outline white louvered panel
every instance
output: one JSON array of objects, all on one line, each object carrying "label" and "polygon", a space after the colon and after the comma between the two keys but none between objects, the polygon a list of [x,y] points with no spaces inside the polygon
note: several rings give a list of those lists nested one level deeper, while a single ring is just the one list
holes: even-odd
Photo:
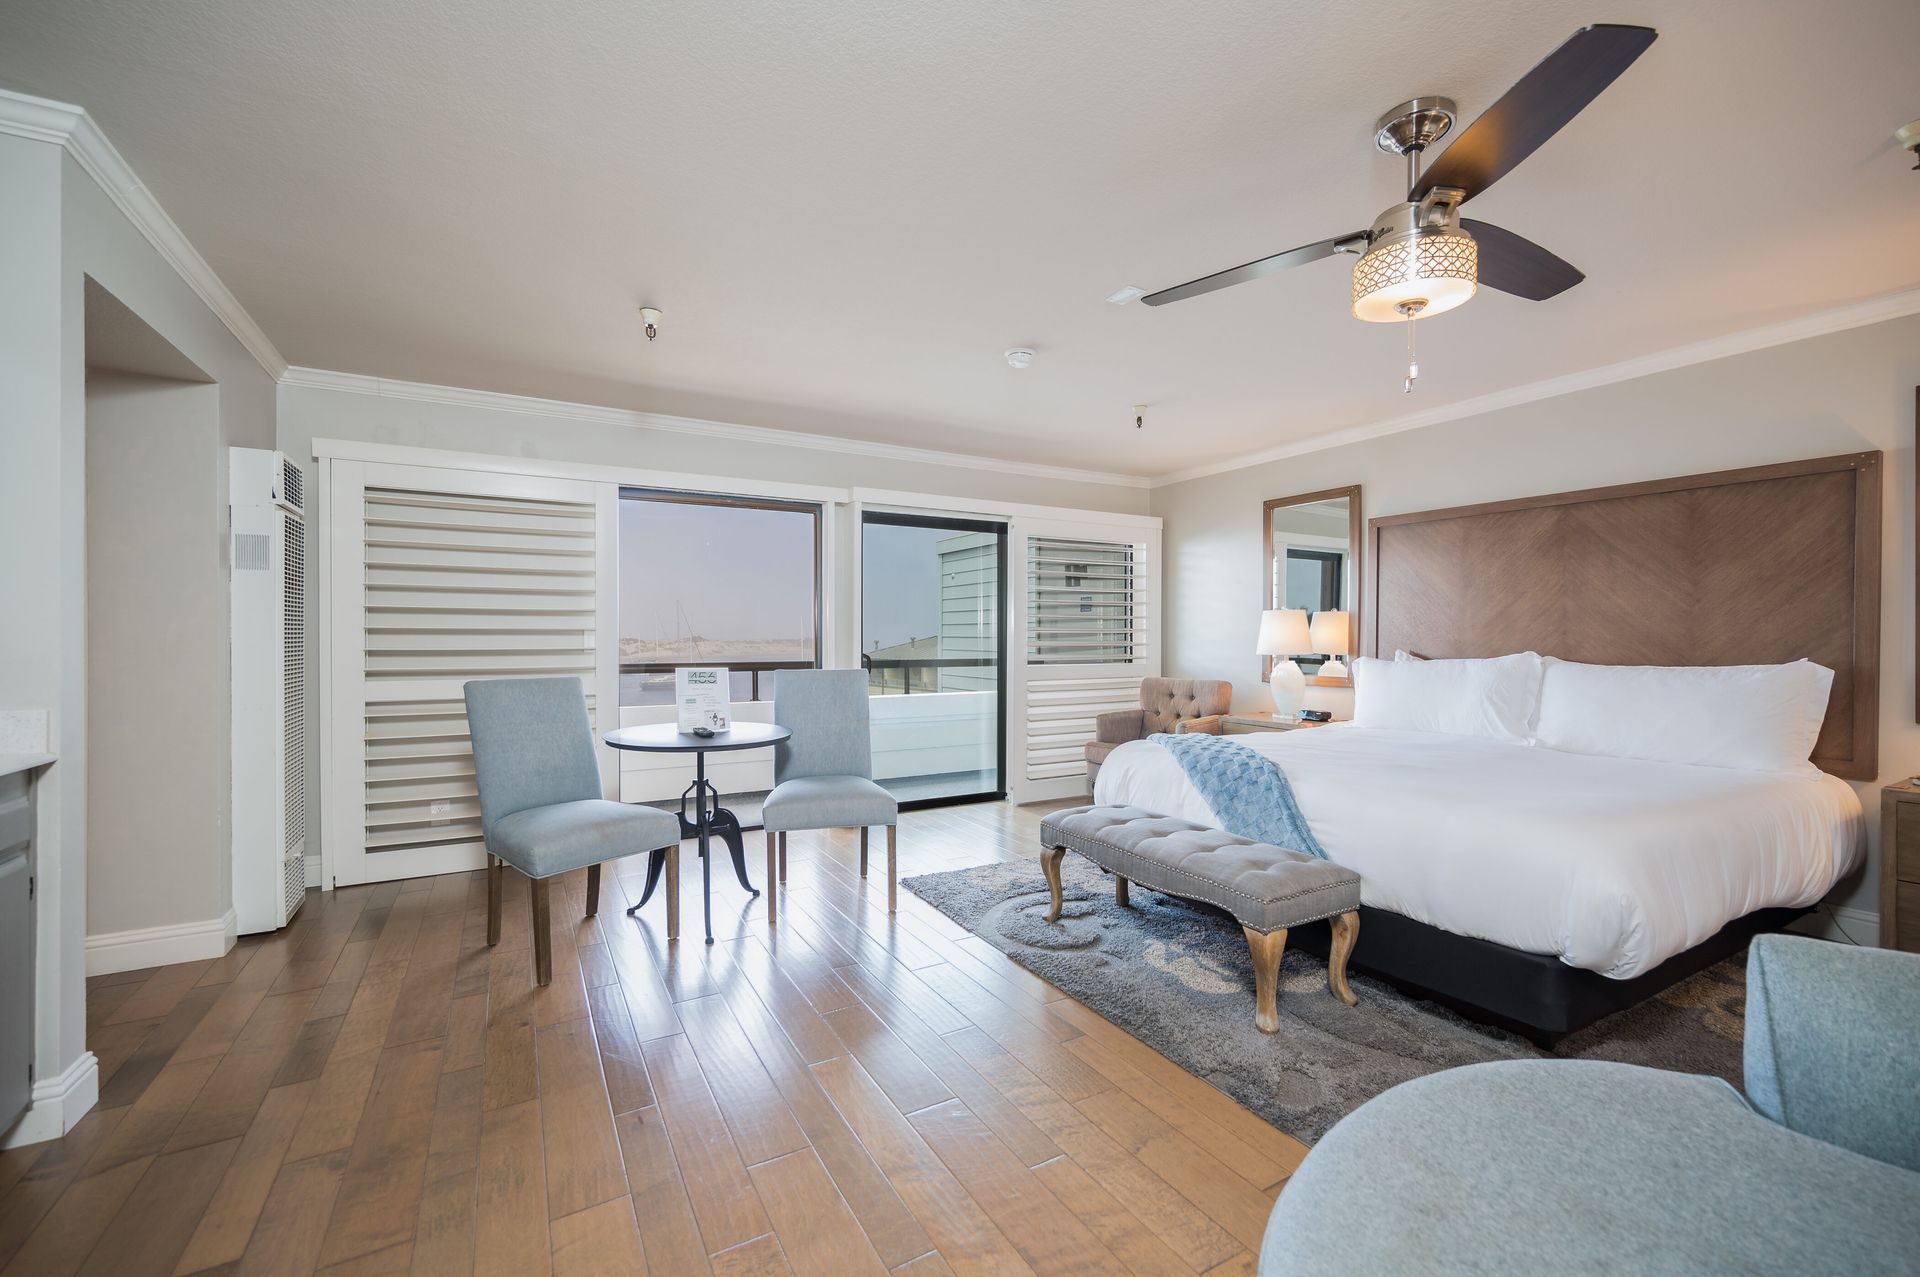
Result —
[{"label": "white louvered panel", "polygon": [[370,855],[482,844],[480,814],[461,685],[474,677],[576,676],[584,680],[591,714],[596,674],[597,527],[594,503],[367,486],[364,492],[363,623],[365,850]]},{"label": "white louvered panel", "polygon": [[1146,556],[1146,546],[1137,543],[1057,536],[1030,535],[1026,539],[1026,616],[1027,664],[1043,666],[1138,663],[1142,636],[1153,633],[1147,591],[1142,589],[1140,567]]},{"label": "white louvered panel", "polygon": [[1081,775],[1085,768],[1084,746],[1094,738],[1094,719],[1100,713],[1139,707],[1139,676],[1131,673],[1125,675],[1028,679],[1026,691],[1026,780],[1035,781]]},{"label": "white louvered panel", "polygon": [[[304,520],[287,512],[281,516],[283,536],[282,595],[283,806],[282,883],[284,914],[289,919],[302,903],[306,887],[306,722],[304,712],[306,697],[306,545]],[[289,463],[283,464],[283,489],[292,505],[300,506],[303,481],[298,467]]]}]

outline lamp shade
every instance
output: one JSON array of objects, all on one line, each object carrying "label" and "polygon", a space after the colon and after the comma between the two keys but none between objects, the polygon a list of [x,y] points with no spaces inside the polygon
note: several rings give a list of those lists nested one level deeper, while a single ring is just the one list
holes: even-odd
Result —
[{"label": "lamp shade", "polygon": [[1473,296],[1477,287],[1477,245],[1470,235],[1456,231],[1448,233],[1422,232],[1376,244],[1355,265],[1352,280],[1352,312],[1356,318],[1370,322],[1401,322],[1413,317],[1428,318],[1459,306]]},{"label": "lamp shade", "polygon": [[1262,617],[1257,647],[1258,655],[1284,657],[1312,651],[1307,611],[1298,609],[1265,610]]},{"label": "lamp shade", "polygon": [[1309,628],[1311,652],[1335,655],[1344,655],[1350,650],[1351,632],[1350,614],[1344,611],[1322,611],[1312,617]]}]

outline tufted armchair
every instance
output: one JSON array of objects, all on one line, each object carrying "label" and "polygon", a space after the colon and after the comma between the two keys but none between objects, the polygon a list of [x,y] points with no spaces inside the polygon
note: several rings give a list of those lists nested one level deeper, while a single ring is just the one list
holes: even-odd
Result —
[{"label": "tufted armchair", "polygon": [[1088,784],[1090,793],[1101,764],[1117,745],[1158,733],[1201,732],[1218,735],[1222,731],[1221,717],[1231,707],[1232,683],[1224,681],[1158,678],[1142,679],[1140,691],[1141,709],[1103,713],[1096,717],[1096,739],[1085,744]]}]

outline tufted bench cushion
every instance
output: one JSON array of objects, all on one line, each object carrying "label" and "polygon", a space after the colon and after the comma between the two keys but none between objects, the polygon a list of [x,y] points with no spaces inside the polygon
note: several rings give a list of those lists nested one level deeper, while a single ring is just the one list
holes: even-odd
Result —
[{"label": "tufted bench cushion", "polygon": [[1049,921],[1057,920],[1063,903],[1059,864],[1066,850],[1081,854],[1115,875],[1117,902],[1127,905],[1129,881],[1172,895],[1216,905],[1233,915],[1246,932],[1255,967],[1257,1000],[1256,1024],[1266,1032],[1277,1031],[1277,972],[1288,927],[1331,918],[1335,940],[1328,974],[1331,989],[1350,1005],[1356,1001],[1346,983],[1345,964],[1357,934],[1361,879],[1353,871],[1299,851],[1278,847],[1133,807],[1095,805],[1062,810],[1045,816],[1041,821],[1042,863],[1054,899]]},{"label": "tufted bench cushion", "polygon": [[1353,871],[1298,851],[1284,849],[1130,806],[1089,806],[1054,812],[1041,820],[1042,841],[1048,846],[1069,849],[1136,883],[1180,897],[1204,901],[1226,910],[1244,925],[1266,933],[1356,910],[1360,903],[1360,877]]}]

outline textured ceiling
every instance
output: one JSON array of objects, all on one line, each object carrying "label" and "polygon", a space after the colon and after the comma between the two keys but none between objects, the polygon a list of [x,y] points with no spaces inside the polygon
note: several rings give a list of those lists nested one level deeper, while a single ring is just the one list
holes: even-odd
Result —
[{"label": "textured ceiling", "polygon": [[[1912,0],[1722,0],[1640,5],[1513,0],[1450,6],[1220,0],[993,5],[950,0],[539,4],[501,0],[203,0],[198,4],[11,0],[0,6],[0,85],[84,105],[281,351],[294,364],[1110,470],[1162,472],[1650,353],[1920,283],[1919,182],[1890,138],[1920,110],[1911,63]],[[1469,209],[1541,242],[1588,272],[1587,283],[1546,304],[1490,292],[1420,327],[1423,376],[1413,397],[1400,395],[1403,331],[1348,318],[1345,258],[1160,309],[1103,303],[1121,285],[1154,288],[1362,225],[1397,197],[1402,169],[1369,145],[1377,114],[1416,92],[1452,95],[1469,119],[1579,26],[1601,20],[1659,26],[1654,48],[1563,133]],[[645,301],[667,311],[661,339],[647,345],[634,307]],[[1000,352],[1018,343],[1040,351],[1031,370],[1009,370]]]}]

